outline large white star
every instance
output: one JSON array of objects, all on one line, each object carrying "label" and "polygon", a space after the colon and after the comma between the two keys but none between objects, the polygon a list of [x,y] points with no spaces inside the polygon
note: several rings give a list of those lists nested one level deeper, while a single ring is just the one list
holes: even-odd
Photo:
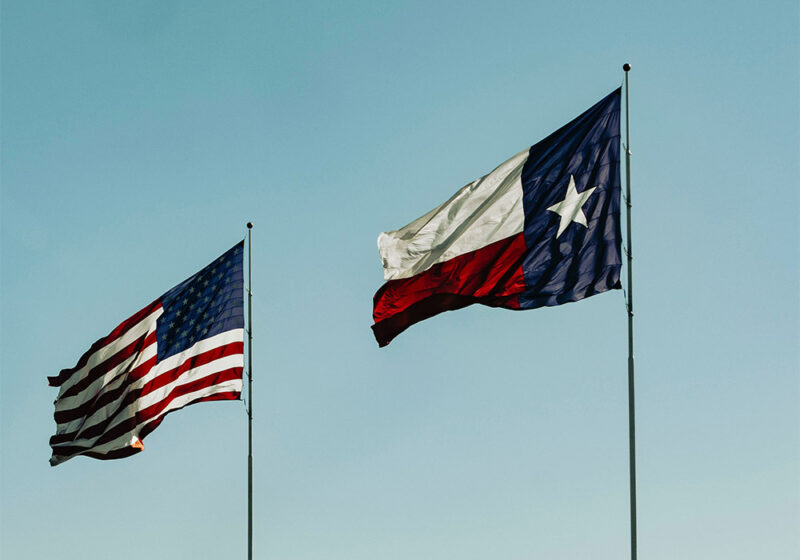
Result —
[{"label": "large white star", "polygon": [[559,203],[546,209],[560,215],[560,222],[556,237],[557,239],[572,222],[578,223],[586,227],[588,227],[585,215],[582,210],[583,205],[597,187],[589,188],[578,194],[575,184],[574,178],[571,174],[566,194],[565,199]]}]

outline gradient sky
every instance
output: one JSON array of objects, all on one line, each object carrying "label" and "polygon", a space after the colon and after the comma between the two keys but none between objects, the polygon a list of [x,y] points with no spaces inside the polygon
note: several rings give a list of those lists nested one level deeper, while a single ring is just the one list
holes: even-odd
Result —
[{"label": "gradient sky", "polygon": [[246,546],[246,416],[242,402],[200,404],[171,415],[146,439],[146,451],[126,460],[104,462],[81,457],[52,469],[48,464],[54,390],[45,377],[73,365],[92,342],[244,237],[246,221],[254,221],[255,557],[264,559],[391,560],[627,558],[629,542],[626,322],[622,291],[559,307],[519,313],[473,306],[413,326],[385,349],[379,349],[370,332],[372,295],[383,282],[375,240],[380,231],[399,228],[444,201],[464,185],[569,121],[623,82],[622,62],[630,62],[635,275],[639,554],[648,560],[787,559],[800,556],[800,243],[798,194],[800,149],[799,9],[796,1],[662,2],[110,2],[2,1],[2,125],[0,296],[0,555],[5,559],[245,558]]}]

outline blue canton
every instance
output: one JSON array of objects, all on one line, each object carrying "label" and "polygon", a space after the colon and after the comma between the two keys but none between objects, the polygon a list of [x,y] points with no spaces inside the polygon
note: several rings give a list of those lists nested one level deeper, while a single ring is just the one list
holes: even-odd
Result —
[{"label": "blue canton", "polygon": [[243,301],[243,240],[202,270],[161,296],[160,300],[164,311],[157,321],[158,362],[192,347],[196,342],[233,329],[244,327]]}]

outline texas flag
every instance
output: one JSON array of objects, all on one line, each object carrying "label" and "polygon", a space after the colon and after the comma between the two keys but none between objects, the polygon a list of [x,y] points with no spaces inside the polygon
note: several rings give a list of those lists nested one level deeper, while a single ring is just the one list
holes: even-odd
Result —
[{"label": "texas flag", "polygon": [[514,310],[560,305],[620,287],[621,252],[620,207],[620,89],[616,90],[579,116],[538,143],[512,157],[485,176],[463,187],[448,201],[400,229],[379,234],[378,243],[386,283],[375,293],[372,330],[380,346],[385,346],[409,326],[440,313],[476,303]]}]

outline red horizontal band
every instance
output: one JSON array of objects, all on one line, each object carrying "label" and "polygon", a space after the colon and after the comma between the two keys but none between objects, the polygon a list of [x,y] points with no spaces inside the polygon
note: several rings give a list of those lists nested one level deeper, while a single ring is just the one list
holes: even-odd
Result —
[{"label": "red horizontal band", "polygon": [[372,328],[379,345],[383,347],[404,330],[413,324],[442,312],[461,308],[476,303],[497,307],[515,309],[519,307],[517,296],[525,290],[522,262],[526,248],[524,237],[521,233],[438,264],[413,277],[388,281],[374,296],[373,316],[375,323]]}]

